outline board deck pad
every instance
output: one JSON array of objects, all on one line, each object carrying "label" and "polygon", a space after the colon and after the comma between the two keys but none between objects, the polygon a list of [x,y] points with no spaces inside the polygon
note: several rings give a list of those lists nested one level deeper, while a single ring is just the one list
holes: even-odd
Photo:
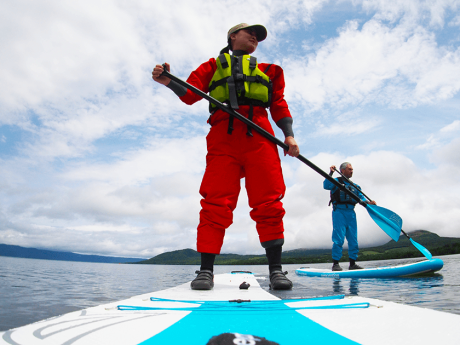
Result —
[{"label": "board deck pad", "polygon": [[[128,299],[78,311],[0,333],[0,344],[27,345],[46,344],[85,345],[101,344],[122,345],[139,344],[206,344],[214,336],[228,332],[258,336],[279,344],[386,344],[456,344],[460,336],[460,316],[432,310],[357,296],[317,296],[313,298],[283,300],[261,288],[255,276],[249,273],[230,273],[216,275],[214,289],[209,291],[195,291],[190,289],[190,282],[173,288],[133,297]],[[242,281],[251,284],[248,290],[238,289]],[[295,288],[285,295],[292,297],[296,294]]]}]

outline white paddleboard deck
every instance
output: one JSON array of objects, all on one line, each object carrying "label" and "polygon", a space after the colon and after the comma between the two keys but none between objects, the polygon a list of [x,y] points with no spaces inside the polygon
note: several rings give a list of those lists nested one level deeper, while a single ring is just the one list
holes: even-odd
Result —
[{"label": "white paddleboard deck", "polygon": [[[253,274],[247,273],[216,274],[214,290],[208,291],[192,291],[188,283],[169,289],[133,297],[128,299],[71,313],[0,333],[0,344],[28,345],[49,344],[81,345],[86,344],[206,344],[211,337],[224,333],[252,334],[280,344],[441,344],[458,344],[460,337],[460,315],[453,314],[362,297],[354,297],[295,300],[281,300],[261,288]],[[251,284],[248,290],[240,290],[239,285],[244,282]],[[227,302],[231,300],[239,300],[239,302]]]},{"label": "white paddleboard deck", "polygon": [[320,269],[305,267],[296,270],[296,274],[302,276],[333,278],[384,278],[407,277],[424,274],[431,274],[442,269],[443,265],[443,261],[438,258],[427,260],[403,265],[378,267],[355,270],[332,271],[331,269]]}]

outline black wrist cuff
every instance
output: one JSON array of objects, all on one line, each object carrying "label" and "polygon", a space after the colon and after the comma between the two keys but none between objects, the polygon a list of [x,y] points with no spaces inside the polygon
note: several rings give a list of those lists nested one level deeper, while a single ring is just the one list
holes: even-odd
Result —
[{"label": "black wrist cuff", "polygon": [[173,80],[171,80],[169,84],[165,86],[167,87],[173,91],[178,97],[182,97],[183,96],[187,93],[187,89],[183,86],[179,84]]},{"label": "black wrist cuff", "polygon": [[290,117],[285,117],[276,122],[276,124],[283,132],[285,137],[291,136],[294,137],[293,128],[292,130],[293,119]]}]

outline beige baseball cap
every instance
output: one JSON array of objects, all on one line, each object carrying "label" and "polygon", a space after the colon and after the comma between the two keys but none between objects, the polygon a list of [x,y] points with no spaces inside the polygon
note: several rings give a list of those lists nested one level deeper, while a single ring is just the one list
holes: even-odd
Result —
[{"label": "beige baseball cap", "polygon": [[242,29],[246,29],[250,28],[255,30],[258,42],[260,42],[266,39],[267,35],[267,31],[265,27],[259,24],[251,25],[250,25],[246,23],[241,23],[229,29],[227,36],[227,40],[228,40],[231,34],[236,32]]}]

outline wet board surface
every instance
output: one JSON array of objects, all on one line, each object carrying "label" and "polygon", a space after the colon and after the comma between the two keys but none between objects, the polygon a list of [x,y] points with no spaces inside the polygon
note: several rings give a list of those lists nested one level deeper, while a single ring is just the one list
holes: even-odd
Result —
[{"label": "wet board surface", "polygon": [[302,276],[333,278],[385,278],[406,277],[425,274],[431,274],[442,269],[443,265],[443,260],[436,258],[435,259],[427,260],[419,262],[395,266],[388,266],[371,268],[367,268],[359,270],[353,270],[333,271],[330,269],[316,269],[307,267],[303,267],[296,270],[296,274]]},{"label": "wet board surface", "polygon": [[[0,333],[0,344],[76,344],[206,344],[214,336],[227,332],[262,337],[279,344],[430,344],[457,344],[460,337],[460,316],[443,312],[357,296],[318,296],[306,299],[282,300],[261,288],[255,276],[250,273],[229,273],[215,275],[215,288],[210,291],[192,291],[189,283],[169,289],[133,297],[128,299],[82,310]],[[248,290],[240,290],[239,285],[244,282],[251,284]]]}]

